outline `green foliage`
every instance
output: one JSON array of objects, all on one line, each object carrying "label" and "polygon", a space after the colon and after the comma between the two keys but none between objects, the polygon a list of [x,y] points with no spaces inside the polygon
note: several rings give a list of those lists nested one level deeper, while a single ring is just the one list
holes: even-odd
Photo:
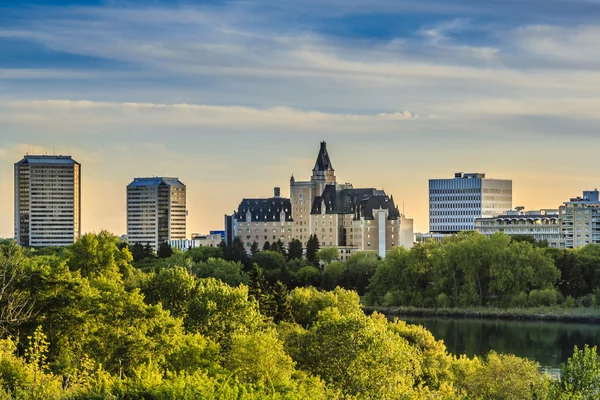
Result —
[{"label": "green foliage", "polygon": [[190,300],[195,297],[197,283],[193,276],[183,267],[164,268],[157,274],[153,274],[144,286],[143,291],[147,302],[151,304],[162,304],[163,308],[170,311],[173,316],[180,317],[185,316]]},{"label": "green foliage", "polygon": [[206,262],[212,258],[216,259],[220,259],[224,258],[223,248],[219,246],[220,247],[206,246],[191,248],[186,253],[195,263]]},{"label": "green foliage", "polygon": [[220,344],[228,344],[234,335],[255,332],[260,326],[262,319],[256,301],[249,301],[248,287],[244,285],[233,288],[213,278],[199,280],[197,288],[197,296],[190,301],[186,318],[184,320],[186,328],[192,332],[196,332]]},{"label": "green foliage", "polygon": [[320,244],[318,238],[315,234],[311,234],[307,242],[306,253],[306,257],[308,261],[312,264],[316,266],[317,264],[317,257],[316,257],[318,250],[319,252]]},{"label": "green foliage", "polygon": [[259,247],[257,242],[255,241],[253,241],[251,245],[250,251],[252,255],[256,254],[259,250]]},{"label": "green foliage", "polygon": [[539,372],[539,364],[528,360],[509,355],[500,355],[491,351],[484,360],[475,357],[472,361],[463,357],[457,362],[455,367],[458,378],[458,386],[468,392],[471,398],[478,399],[521,399],[526,400],[547,399],[550,392],[550,380]]},{"label": "green foliage", "polygon": [[218,279],[227,284],[233,286],[238,286],[243,283],[248,283],[248,276],[243,270],[243,265],[239,262],[227,261],[220,258],[209,258],[208,260],[199,262],[192,267],[192,269],[195,275],[200,278],[213,278]]},{"label": "green foliage", "polygon": [[321,287],[326,290],[332,290],[336,287],[342,285],[344,275],[346,268],[345,264],[342,262],[336,261],[326,265],[323,270]]},{"label": "green foliage", "polygon": [[[513,356],[491,353],[485,358],[453,357],[424,327],[388,320],[379,314],[364,315],[358,293],[338,287],[329,292],[312,287],[299,287],[289,292],[285,282],[271,279],[293,272],[295,277],[331,288],[339,283],[359,289],[371,273],[369,299],[379,303],[442,306],[484,302],[488,304],[521,301],[527,304],[553,304],[562,300],[553,287],[557,274],[551,263],[560,256],[526,241],[506,241],[504,237],[483,238],[475,234],[463,234],[439,244],[426,243],[410,251],[398,248],[381,261],[371,253],[357,253],[347,264],[333,261],[322,272],[296,257],[287,262],[282,254],[268,250],[252,256],[257,263],[249,273],[249,287],[244,285],[246,276],[234,246],[176,253],[166,259],[146,258],[133,269],[131,253],[108,233],[89,234],[68,249],[52,252],[22,251],[11,242],[0,246],[0,264],[9,278],[15,272],[9,291],[0,293],[0,301],[6,309],[6,294],[15,293],[34,307],[28,318],[19,319],[0,339],[0,399],[375,399],[598,399],[600,363],[595,349],[578,350],[562,369],[562,380],[552,382],[538,370],[539,365]],[[592,263],[600,254],[595,247],[575,253],[586,276],[593,277]],[[592,289],[580,303],[599,304],[600,292]],[[526,281],[511,288],[503,273]],[[567,297],[563,305],[576,304],[575,298]],[[8,339],[10,332],[18,333],[18,338]]]},{"label": "green foliage", "polygon": [[321,262],[325,264],[329,264],[333,261],[339,259],[340,255],[338,249],[334,247],[327,247],[329,248],[324,248],[319,250],[316,255],[316,259]]},{"label": "green foliage", "polygon": [[596,347],[591,348],[586,345],[582,351],[575,346],[573,355],[561,368],[561,380],[556,384],[555,395],[557,399],[576,399],[587,400],[598,399],[600,396],[600,360]]},{"label": "green foliage", "polygon": [[[527,240],[512,240],[508,235],[496,234],[489,238],[474,232],[464,232],[455,236],[446,238],[442,243],[428,242],[409,250],[399,248],[389,252],[385,260],[376,265],[376,270],[370,281],[367,301],[371,304],[384,304],[390,306],[436,307],[503,306],[524,306],[529,300],[523,301],[523,292],[526,296],[533,290],[534,304],[556,304],[559,296],[552,302],[551,291],[561,275],[547,249],[533,244]],[[349,260],[348,269],[352,266]]]},{"label": "green foliage", "polygon": [[291,260],[298,259],[302,258],[303,250],[302,242],[298,239],[294,239],[289,243],[288,250],[288,260]]},{"label": "green foliage", "polygon": [[162,242],[159,246],[157,254],[158,258],[164,259],[167,258],[171,257],[173,254],[173,250],[170,245],[166,242]]},{"label": "green foliage", "polygon": [[363,295],[367,287],[372,276],[375,274],[378,263],[377,255],[373,252],[356,252],[350,256],[347,262],[347,266],[345,278],[346,287],[357,291],[359,295]]},{"label": "green foliage", "polygon": [[305,266],[300,269],[294,274],[297,284],[301,286],[313,286],[315,287],[319,285],[321,281],[321,271],[313,266]]},{"label": "green foliage", "polygon": [[313,287],[306,288],[296,288],[290,294],[290,301],[295,318],[297,323],[303,326],[308,326],[313,324],[316,319],[319,312],[329,308],[336,308],[342,315],[353,314],[362,314],[362,308],[360,304],[360,299],[356,292],[348,291],[339,287],[330,292],[322,292]]},{"label": "green foliage", "polygon": [[254,254],[251,258],[251,263],[259,266],[263,270],[265,278],[271,283],[279,281],[287,282],[289,279],[289,274],[285,257],[281,253],[267,250]]}]

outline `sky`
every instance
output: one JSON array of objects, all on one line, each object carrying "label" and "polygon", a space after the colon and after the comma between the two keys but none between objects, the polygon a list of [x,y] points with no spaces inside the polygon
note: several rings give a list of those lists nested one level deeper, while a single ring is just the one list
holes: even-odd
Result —
[{"label": "sky", "polygon": [[530,209],[555,208],[568,199],[600,185],[598,154],[600,139],[600,0],[332,0],[146,1],[0,0],[0,238],[13,236],[13,165],[25,154],[69,154],[82,164],[82,229],[89,233],[105,229],[119,235],[126,232],[125,186],[136,176],[177,176],[187,185],[188,234],[223,228],[223,215],[234,211],[243,197],[269,197],[276,185],[289,195],[289,178],[309,179],[321,141],[326,141],[338,181],[384,189],[415,224],[415,231],[428,231],[428,178],[453,177],[455,172],[484,172],[489,177],[513,180],[513,203]]}]

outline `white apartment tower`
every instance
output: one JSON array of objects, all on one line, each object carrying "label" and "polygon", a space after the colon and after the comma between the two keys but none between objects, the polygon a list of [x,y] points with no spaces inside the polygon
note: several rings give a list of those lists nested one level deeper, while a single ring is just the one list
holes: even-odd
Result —
[{"label": "white apartment tower", "polygon": [[431,233],[450,234],[462,231],[475,230],[475,219],[494,216],[512,208],[512,180],[490,179],[485,177],[484,173],[464,173],[460,172],[455,174],[454,179],[430,179],[429,184],[429,229]]},{"label": "white apartment tower", "polygon": [[153,177],[149,178],[135,178],[127,187],[127,235],[129,243],[150,244],[156,251],[161,243],[171,240],[181,240],[186,238],[186,186],[176,178],[160,177]]},{"label": "white apartment tower", "polygon": [[20,246],[31,247],[67,246],[73,244],[81,235],[81,201],[81,190],[80,181],[81,165],[69,156],[41,155],[27,155],[14,165],[14,188],[15,192],[14,201],[14,237]]}]

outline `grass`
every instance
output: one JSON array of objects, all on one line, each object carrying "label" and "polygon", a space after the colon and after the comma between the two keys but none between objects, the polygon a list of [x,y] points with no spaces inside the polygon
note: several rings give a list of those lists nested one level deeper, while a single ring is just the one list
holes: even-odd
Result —
[{"label": "grass", "polygon": [[440,308],[436,309],[430,308],[402,307],[381,307],[365,306],[364,309],[367,313],[376,311],[389,316],[445,317],[485,319],[526,320],[536,320],[574,322],[591,323],[600,322],[600,308],[592,307],[587,308],[581,307],[574,307],[570,308],[557,306],[549,307],[509,308],[505,309],[501,308],[483,307],[455,308]]}]

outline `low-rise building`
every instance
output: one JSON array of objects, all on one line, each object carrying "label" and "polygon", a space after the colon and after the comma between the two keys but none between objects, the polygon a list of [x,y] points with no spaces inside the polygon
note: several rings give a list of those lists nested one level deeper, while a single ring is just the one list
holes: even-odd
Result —
[{"label": "low-rise building", "polygon": [[475,230],[489,237],[496,233],[501,232],[507,235],[528,235],[539,241],[547,241],[550,247],[559,247],[561,240],[559,218],[559,210],[555,209],[544,209],[540,210],[526,211],[521,207],[517,207],[516,209],[507,211],[502,214],[491,217],[475,219]]},{"label": "low-rise building", "polygon": [[220,232],[215,233],[210,233],[206,235],[202,235],[198,234],[193,235],[191,239],[184,239],[172,240],[166,241],[172,249],[178,249],[176,250],[186,251],[193,248],[204,247],[216,247],[220,244],[223,239],[223,237]]}]

